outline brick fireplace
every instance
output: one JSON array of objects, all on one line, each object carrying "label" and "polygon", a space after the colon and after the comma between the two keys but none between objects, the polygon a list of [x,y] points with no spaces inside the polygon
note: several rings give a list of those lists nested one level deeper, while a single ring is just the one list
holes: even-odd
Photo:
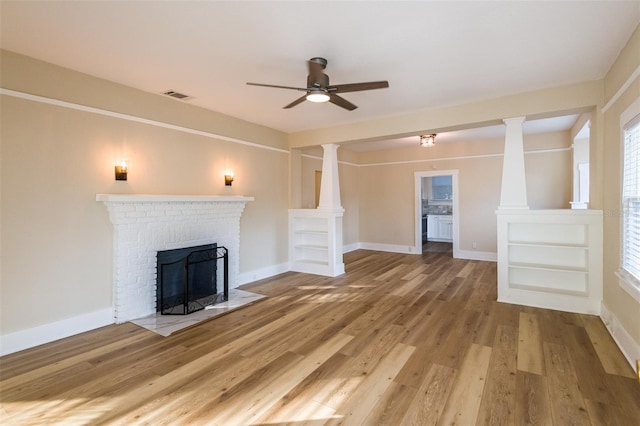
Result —
[{"label": "brick fireplace", "polygon": [[113,303],[115,322],[120,323],[153,314],[156,310],[156,251],[167,250],[213,243],[226,247],[229,253],[229,288],[236,288],[239,269],[240,219],[247,202],[253,201],[253,197],[225,196],[131,195],[108,194],[98,194],[95,199],[104,203],[108,210],[110,219],[113,225]]}]

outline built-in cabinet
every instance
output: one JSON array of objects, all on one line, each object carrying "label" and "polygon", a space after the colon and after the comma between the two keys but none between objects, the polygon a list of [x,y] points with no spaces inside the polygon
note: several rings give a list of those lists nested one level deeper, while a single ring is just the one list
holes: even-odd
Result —
[{"label": "built-in cabinet", "polygon": [[452,230],[453,228],[453,219],[452,215],[429,215],[427,218],[427,225],[428,241],[435,241],[452,242],[453,234]]},{"label": "built-in cabinet", "polygon": [[586,210],[546,210],[542,211],[498,211],[498,301],[576,312],[593,314],[599,312],[602,293],[602,212]]},{"label": "built-in cabinet", "polygon": [[289,228],[291,270],[301,272],[330,276],[336,276],[344,273],[344,264],[342,258],[342,211],[326,211],[318,209],[290,209],[289,214]]}]

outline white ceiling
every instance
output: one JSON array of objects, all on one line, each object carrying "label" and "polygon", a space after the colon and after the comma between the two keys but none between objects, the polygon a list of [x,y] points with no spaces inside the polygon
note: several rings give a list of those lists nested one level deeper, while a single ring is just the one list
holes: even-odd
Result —
[{"label": "white ceiling", "polygon": [[[285,2],[161,1],[0,1],[1,48],[154,93],[173,90],[193,96],[189,103],[287,132],[319,128],[497,97],[515,93],[602,78],[640,21],[640,1],[473,1],[469,2],[397,1],[289,1]],[[247,81],[290,86],[306,85],[306,60],[317,55],[329,60],[326,72],[336,84],[388,79],[390,88],[343,95],[360,107],[351,113],[334,105],[305,102],[290,110],[281,109],[302,93],[288,90],[246,86]]]}]

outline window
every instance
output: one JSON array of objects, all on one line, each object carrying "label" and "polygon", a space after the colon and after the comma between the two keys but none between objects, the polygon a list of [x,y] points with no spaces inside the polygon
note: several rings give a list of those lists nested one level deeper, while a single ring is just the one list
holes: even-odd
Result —
[{"label": "window", "polygon": [[452,176],[433,176],[432,179],[432,189],[431,200],[452,200]]},{"label": "window", "polygon": [[623,146],[621,197],[622,206],[621,241],[622,246],[621,261],[621,267],[619,272],[621,286],[631,294],[636,299],[640,298],[640,113],[629,120],[627,114],[623,114],[622,121]]}]

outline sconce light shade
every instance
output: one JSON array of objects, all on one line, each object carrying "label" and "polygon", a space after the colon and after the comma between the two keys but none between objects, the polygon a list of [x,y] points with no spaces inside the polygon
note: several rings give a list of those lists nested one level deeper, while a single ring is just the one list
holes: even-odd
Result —
[{"label": "sconce light shade", "polygon": [[115,180],[120,181],[126,181],[127,179],[128,167],[126,160],[120,160],[116,162],[115,169]]},{"label": "sconce light shade", "polygon": [[231,171],[226,171],[224,176],[225,180],[225,185],[228,186],[232,186],[232,183],[234,179],[234,173]]},{"label": "sconce light shade", "polygon": [[435,140],[436,134],[430,134],[428,135],[421,135],[420,138],[420,146],[423,147],[433,147],[435,144]]}]

